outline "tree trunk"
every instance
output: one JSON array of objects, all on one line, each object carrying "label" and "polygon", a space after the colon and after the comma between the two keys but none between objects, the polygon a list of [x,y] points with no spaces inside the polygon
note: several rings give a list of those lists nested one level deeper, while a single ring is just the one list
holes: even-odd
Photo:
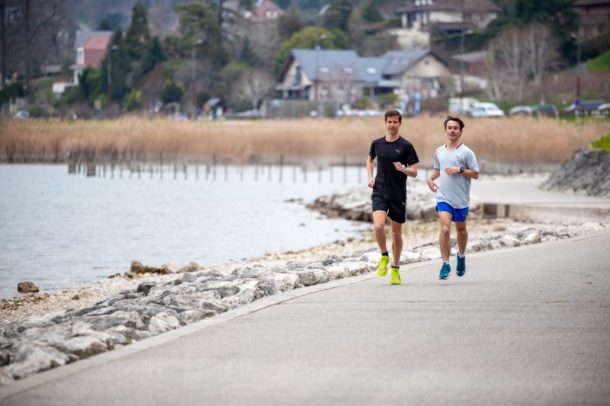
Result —
[{"label": "tree trunk", "polygon": [[1,54],[0,79],[0,88],[4,87],[6,83],[7,71],[7,41],[6,37],[7,32],[6,23],[6,0],[0,0],[0,50]]},{"label": "tree trunk", "polygon": [[31,49],[32,37],[31,39],[30,15],[31,11],[30,6],[30,0],[24,0],[24,23],[26,44],[25,51],[25,59],[26,81],[26,87],[28,95],[30,94],[31,90],[31,68],[32,60]]}]

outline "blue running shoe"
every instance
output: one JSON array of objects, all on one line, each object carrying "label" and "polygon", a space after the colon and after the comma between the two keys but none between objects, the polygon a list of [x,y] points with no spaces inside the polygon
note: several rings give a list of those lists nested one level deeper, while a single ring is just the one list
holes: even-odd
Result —
[{"label": "blue running shoe", "polygon": [[439,275],[439,279],[444,280],[449,276],[451,269],[449,263],[443,263]]},{"label": "blue running shoe", "polygon": [[457,260],[456,273],[458,277],[462,277],[465,273],[466,271],[465,256],[463,256],[457,255]]}]

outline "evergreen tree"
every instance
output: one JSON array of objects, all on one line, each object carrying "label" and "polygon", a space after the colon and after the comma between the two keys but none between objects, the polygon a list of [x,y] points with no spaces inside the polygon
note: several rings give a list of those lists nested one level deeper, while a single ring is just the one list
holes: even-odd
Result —
[{"label": "evergreen tree", "polygon": [[250,41],[248,37],[246,37],[242,40],[239,55],[239,61],[249,66],[255,66],[258,62],[258,58]]},{"label": "evergreen tree", "polygon": [[158,37],[153,37],[149,42],[144,55],[141,66],[140,77],[144,75],[154,69],[155,65],[165,60],[165,55]]},{"label": "evergreen tree", "polygon": [[204,3],[195,3],[180,4],[176,8],[180,16],[180,25],[179,30],[183,37],[182,47],[183,47],[182,57],[189,57],[193,46],[197,46],[202,49],[205,49],[205,57],[214,61],[216,65],[221,65],[225,63],[227,58],[226,52],[223,47],[222,35],[222,31],[215,14],[215,10],[211,7]]},{"label": "evergreen tree", "polygon": [[361,11],[362,19],[369,23],[375,23],[383,21],[383,17],[380,12],[377,6],[376,0],[366,0],[362,7]]},{"label": "evergreen tree", "polygon": [[348,34],[348,23],[353,7],[351,0],[333,0],[330,5],[324,17],[323,26],[328,29],[338,29]]},{"label": "evergreen tree", "polygon": [[133,60],[141,60],[150,41],[150,34],[147,17],[146,10],[143,4],[138,1],[134,6],[132,10],[132,19],[125,36],[124,46],[129,56]]},{"label": "evergreen tree", "polygon": [[287,13],[281,16],[278,20],[278,29],[280,37],[283,40],[290,38],[290,36],[299,31],[304,27],[303,23],[295,9],[291,8]]}]

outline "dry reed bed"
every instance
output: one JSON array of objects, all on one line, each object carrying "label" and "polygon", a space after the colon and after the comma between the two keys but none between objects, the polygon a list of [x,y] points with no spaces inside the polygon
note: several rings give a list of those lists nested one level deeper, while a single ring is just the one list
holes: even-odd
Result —
[{"label": "dry reed bed", "polygon": [[[64,162],[69,151],[94,149],[98,157],[108,156],[114,152],[135,156],[141,159],[157,159],[162,153],[166,158],[193,159],[207,159],[213,155],[235,162],[265,161],[265,157],[274,160],[281,155],[303,159],[314,159],[320,157],[347,157],[351,161],[366,157],[372,139],[384,135],[383,117],[360,119],[316,119],[249,121],[177,121],[169,119],[151,119],[130,117],[112,120],[70,121],[5,119],[0,121],[0,161],[11,162],[55,161]],[[583,147],[610,130],[610,122],[606,120],[591,121],[581,124],[550,119],[507,118],[503,119],[467,119],[463,141],[474,149],[479,157],[489,162],[513,164],[520,163],[556,164],[565,160],[578,148]],[[422,161],[429,162],[436,147],[445,141],[442,120],[436,116],[403,120],[401,133],[414,144]]]}]

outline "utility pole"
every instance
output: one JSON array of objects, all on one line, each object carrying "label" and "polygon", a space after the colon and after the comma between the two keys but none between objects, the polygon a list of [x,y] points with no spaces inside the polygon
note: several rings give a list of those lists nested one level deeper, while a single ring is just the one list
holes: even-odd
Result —
[{"label": "utility pole", "polygon": [[192,115],[195,119],[197,101],[196,100],[196,95],[197,91],[196,86],[196,67],[195,63],[196,47],[204,42],[201,38],[199,38],[193,41],[192,49],[191,62],[191,93]]},{"label": "utility pole", "polygon": [[108,59],[107,82],[107,91],[108,107],[110,107],[112,102],[112,52],[116,50],[118,46],[114,45],[111,45],[108,50]]},{"label": "utility pole", "polygon": [[465,47],[465,38],[466,24],[464,6],[464,0],[461,0],[461,8],[462,28],[460,38],[460,56],[461,54],[460,61],[460,110],[459,114],[464,114],[464,62],[463,58]]},{"label": "utility pole", "polygon": [[324,34],[320,34],[316,34],[315,57],[315,63],[314,86],[314,98],[316,106],[316,112],[318,117],[320,116],[319,95],[319,57],[320,43],[319,45],[320,40],[325,38],[327,36]]}]

